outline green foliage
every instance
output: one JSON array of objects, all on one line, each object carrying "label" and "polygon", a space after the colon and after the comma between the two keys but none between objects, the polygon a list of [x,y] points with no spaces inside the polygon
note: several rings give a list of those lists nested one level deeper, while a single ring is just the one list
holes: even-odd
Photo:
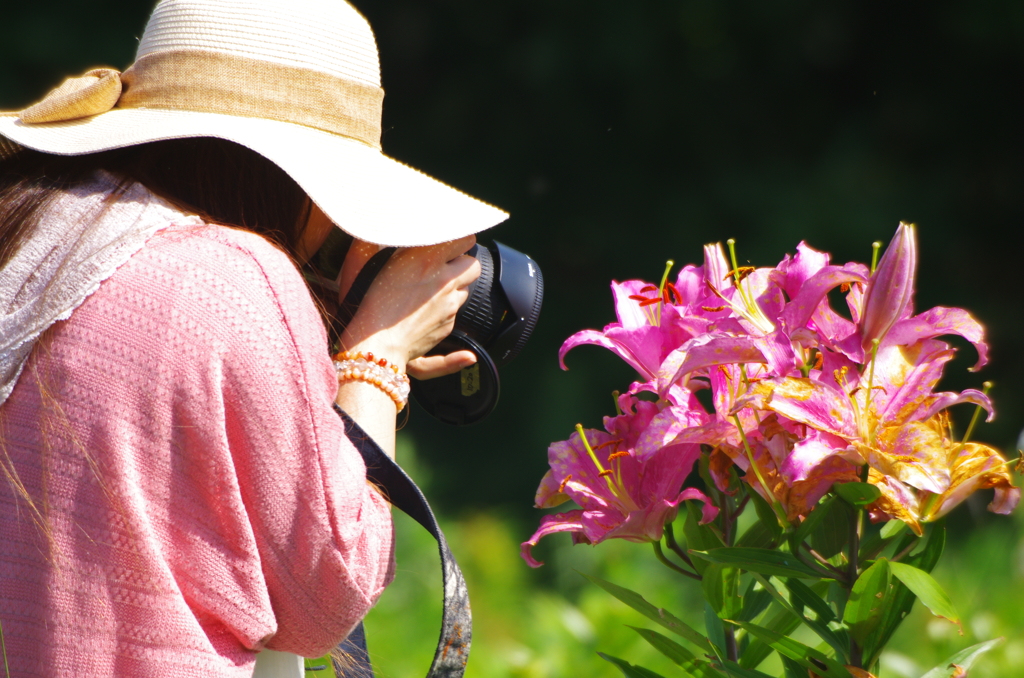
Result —
[{"label": "green foliage", "polygon": [[863,645],[868,636],[879,624],[886,606],[891,601],[891,576],[889,563],[886,559],[881,559],[862,572],[852,587],[845,609],[843,620],[853,638],[859,643]]},{"label": "green foliage", "polygon": [[749,571],[775,576],[820,579],[821,575],[800,562],[796,557],[791,554],[773,550],[736,547],[729,547],[703,551],[691,551],[692,555],[700,559],[720,564],[737,566]]},{"label": "green foliage", "polygon": [[598,652],[598,656],[613,664],[618,667],[626,678],[664,678],[658,674],[643,667],[633,665],[621,659],[604,653]]},{"label": "green foliage", "polygon": [[957,669],[969,670],[980,655],[994,648],[1002,642],[1003,638],[998,638],[975,645],[956,653],[925,674],[920,678],[955,678]]}]

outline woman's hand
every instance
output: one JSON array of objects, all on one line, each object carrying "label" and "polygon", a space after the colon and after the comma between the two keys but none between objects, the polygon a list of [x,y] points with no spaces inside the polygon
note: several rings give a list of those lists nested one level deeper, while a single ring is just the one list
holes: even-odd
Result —
[{"label": "woman's hand", "polygon": [[[468,296],[467,288],[480,274],[480,262],[464,253],[475,243],[475,236],[468,236],[459,240],[425,247],[402,248],[396,251],[374,281],[342,337],[342,346],[351,351],[373,352],[420,379],[450,374],[474,363],[475,357],[470,351],[460,351],[444,356],[421,357],[452,331],[457,312]],[[350,249],[339,278],[340,296],[344,297],[362,266],[380,248],[357,240]]]}]

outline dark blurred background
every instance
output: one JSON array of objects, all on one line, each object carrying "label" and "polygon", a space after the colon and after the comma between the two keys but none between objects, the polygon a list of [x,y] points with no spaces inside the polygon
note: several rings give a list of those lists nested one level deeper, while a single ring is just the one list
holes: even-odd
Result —
[{"label": "dark blurred background", "polygon": [[[390,155],[512,212],[512,219],[487,234],[534,256],[546,274],[546,299],[538,328],[521,356],[503,371],[500,407],[486,422],[462,429],[448,428],[414,409],[404,435],[411,436],[436,503],[450,516],[486,508],[522,521],[524,539],[538,515],[530,508],[549,442],[567,438],[576,422],[595,427],[613,408],[610,392],[629,386],[631,370],[604,350],[584,346],[569,355],[569,373],[557,369],[557,347],[573,332],[614,321],[608,282],[638,277],[657,281],[667,260],[700,263],[702,244],[736,237],[741,259],[773,266],[802,239],[842,261],[869,261],[872,240],[888,241],[901,219],[919,224],[921,258],[917,310],[937,305],[966,307],[988,327],[993,361],[980,375],[965,372],[976,358],[969,345],[949,368],[945,387],[959,390],[992,379],[999,417],[975,435],[1013,456],[1023,420],[1022,300],[1017,256],[1024,206],[1020,94],[1024,72],[1024,4],[1016,0],[851,1],[766,3],[719,0],[355,0],[377,31],[386,93],[384,147]],[[7,3],[0,21],[0,109],[20,109],[63,79],[97,65],[128,66],[151,6],[146,0],[50,0],[36,3]],[[959,520],[981,520],[985,498]],[[970,410],[957,411],[962,429]]]}]

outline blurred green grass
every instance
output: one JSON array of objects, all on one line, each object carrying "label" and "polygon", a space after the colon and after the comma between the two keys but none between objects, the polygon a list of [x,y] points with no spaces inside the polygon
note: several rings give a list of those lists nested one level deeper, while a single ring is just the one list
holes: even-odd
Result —
[{"label": "blurred green grass", "polygon": [[[696,583],[680,579],[655,560],[649,546],[613,540],[595,547],[571,546],[567,535],[551,537],[536,550],[546,565],[533,571],[518,557],[519,545],[533,530],[494,510],[453,518],[440,517],[442,526],[466,577],[470,590],[474,615],[474,638],[466,678],[616,678],[622,674],[595,654],[598,650],[650,668],[669,678],[678,674],[673,665],[626,626],[651,627],[651,622],[587,582],[576,572],[592,573],[639,592],[656,605],[670,610],[695,627],[702,628],[702,603]],[[1006,641],[981,659],[971,671],[972,678],[1002,678],[1024,674],[1024,519],[1020,513],[1010,518],[997,517],[973,528],[963,519],[953,526],[950,543],[934,575],[950,594],[965,624],[962,637],[954,624],[933,617],[918,603],[898,632],[883,659],[880,678],[916,678],[953,653],[975,643],[1002,635]],[[424,675],[433,655],[440,623],[441,580],[435,541],[405,515],[396,513],[397,577],[366,620],[369,648],[378,678],[410,678]],[[417,464],[409,436],[400,438],[399,460],[429,492],[430,474]],[[777,676],[778,666],[771,658],[760,669]]]}]

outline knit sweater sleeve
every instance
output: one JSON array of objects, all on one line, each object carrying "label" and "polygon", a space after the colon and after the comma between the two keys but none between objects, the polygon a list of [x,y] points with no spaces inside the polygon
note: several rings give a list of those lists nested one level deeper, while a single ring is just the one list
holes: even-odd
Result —
[{"label": "knit sweater sleeve", "polygon": [[[209,328],[207,365],[192,375],[191,385],[211,404],[203,426],[215,426],[212,454],[227,453],[231,461],[221,466],[234,476],[220,479],[228,498],[214,510],[243,511],[251,534],[240,535],[230,549],[255,546],[276,630],[259,639],[253,635],[265,610],[226,609],[238,618],[224,621],[248,644],[309,656],[320,655],[338,643],[367,612],[393,576],[393,551],[390,507],[366,481],[363,460],[345,436],[343,425],[332,408],[337,383],[321,319],[298,271],[284,254],[256,235],[217,227],[197,244],[217,252],[196,251],[195,261],[214,262],[212,282],[189,291],[187,302],[195,321]],[[239,581],[221,581],[227,589]]]}]

